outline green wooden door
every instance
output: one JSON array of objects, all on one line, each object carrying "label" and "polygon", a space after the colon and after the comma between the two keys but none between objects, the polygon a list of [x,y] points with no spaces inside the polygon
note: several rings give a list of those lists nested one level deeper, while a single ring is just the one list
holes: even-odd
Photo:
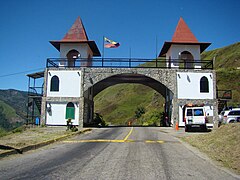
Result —
[{"label": "green wooden door", "polygon": [[64,118],[69,119],[75,119],[75,108],[73,107],[66,107],[66,117]]}]

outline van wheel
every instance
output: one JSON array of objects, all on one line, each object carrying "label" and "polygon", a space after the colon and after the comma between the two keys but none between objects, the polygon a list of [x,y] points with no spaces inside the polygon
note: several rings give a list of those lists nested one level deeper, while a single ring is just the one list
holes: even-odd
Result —
[{"label": "van wheel", "polygon": [[201,127],[201,128],[203,132],[207,132],[207,126],[205,125]]},{"label": "van wheel", "polygon": [[187,126],[185,126],[185,132],[188,132],[189,130]]}]

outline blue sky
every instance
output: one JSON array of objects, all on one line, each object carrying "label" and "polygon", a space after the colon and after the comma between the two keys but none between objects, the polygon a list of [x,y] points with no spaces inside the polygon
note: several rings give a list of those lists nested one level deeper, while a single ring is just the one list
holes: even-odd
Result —
[{"label": "blue sky", "polygon": [[25,74],[36,72],[45,68],[47,57],[59,57],[59,52],[48,42],[51,40],[61,40],[72,25],[77,17],[80,16],[82,20],[90,40],[95,40],[101,53],[103,35],[113,40],[120,42],[121,46],[116,49],[105,49],[104,54],[105,57],[129,57],[129,50],[131,47],[131,56],[138,58],[155,58],[156,54],[156,36],[157,39],[158,54],[164,42],[171,40],[174,31],[180,17],[182,17],[200,42],[211,42],[212,44],[207,50],[223,47],[239,41],[240,35],[240,25],[239,20],[240,0],[203,0],[199,1],[187,0],[118,0],[1,0],[0,3],[0,59],[1,63],[0,82],[0,89],[12,89],[27,90],[28,84],[28,79]]}]

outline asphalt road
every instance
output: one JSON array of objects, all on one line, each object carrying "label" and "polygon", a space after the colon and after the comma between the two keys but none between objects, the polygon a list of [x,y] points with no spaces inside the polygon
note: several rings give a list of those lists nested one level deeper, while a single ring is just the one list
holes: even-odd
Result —
[{"label": "asphalt road", "polygon": [[229,180],[238,178],[219,169],[208,161],[198,156],[183,145],[174,137],[168,133],[164,133],[155,127],[149,127],[145,128],[141,127],[116,127],[114,128],[107,128],[95,129],[90,133],[78,136],[71,139],[48,146],[34,151],[4,159],[0,161],[0,179],[81,179],[138,179],[136,180],[174,179],[178,180],[197,179],[205,180],[203,179]]}]

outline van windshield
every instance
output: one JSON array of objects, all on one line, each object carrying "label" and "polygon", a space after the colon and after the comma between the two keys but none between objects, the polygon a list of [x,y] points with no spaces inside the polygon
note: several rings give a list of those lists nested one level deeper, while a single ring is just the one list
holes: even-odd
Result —
[{"label": "van windshield", "polygon": [[194,116],[204,116],[204,114],[203,109],[194,109]]}]

